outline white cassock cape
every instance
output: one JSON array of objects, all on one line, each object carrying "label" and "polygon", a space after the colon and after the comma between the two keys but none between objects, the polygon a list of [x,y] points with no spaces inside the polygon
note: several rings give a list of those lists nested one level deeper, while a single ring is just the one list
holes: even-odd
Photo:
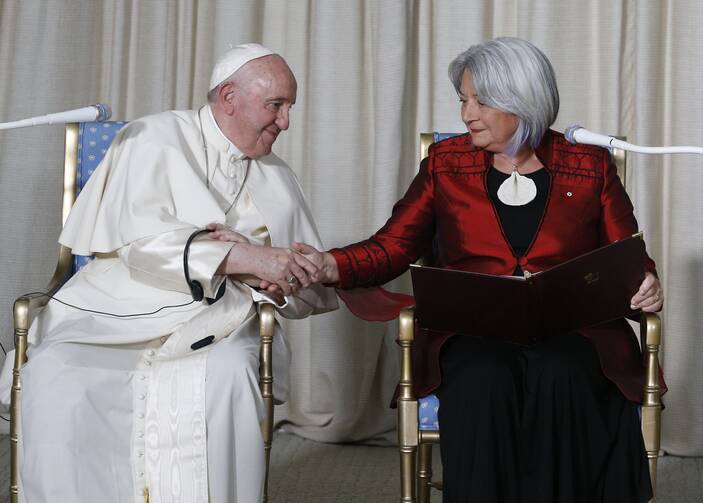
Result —
[{"label": "white cassock cape", "polygon": [[[82,311],[51,301],[30,327],[28,361],[21,373],[23,383],[20,475],[26,501],[143,502],[147,488],[150,503],[255,503],[260,497],[263,472],[263,451],[259,423],[263,416],[258,388],[258,331],[255,303],[258,294],[245,285],[213,274],[233,244],[205,239],[195,240],[190,251],[190,276],[202,284],[208,298],[226,281],[226,294],[212,306],[202,302],[164,309],[157,314],[122,318]],[[188,235],[211,222],[225,223],[259,245],[287,246],[296,240],[322,246],[299,183],[290,168],[273,153],[258,160],[246,160],[220,131],[207,106],[197,111],[166,112],[133,121],[119,132],[101,164],[80,195],[58,240],[79,255],[98,254],[98,258],[72,277],[56,296],[61,300],[84,308],[119,314],[146,313],[164,306],[187,304],[192,298],[183,274],[182,253]],[[334,291],[316,285],[290,296],[278,312],[293,319],[337,308]],[[286,399],[289,350],[279,328],[274,341],[274,394],[278,400]],[[0,396],[8,402],[12,356],[7,358],[0,385]],[[215,343],[193,352],[190,344],[214,334]]]}]

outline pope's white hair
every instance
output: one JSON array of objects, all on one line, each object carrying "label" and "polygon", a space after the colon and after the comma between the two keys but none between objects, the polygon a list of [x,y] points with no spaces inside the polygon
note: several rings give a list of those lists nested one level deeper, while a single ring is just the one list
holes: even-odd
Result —
[{"label": "pope's white hair", "polygon": [[554,72],[551,64],[545,55],[537,47],[523,39],[508,37],[501,37],[471,47],[456,57],[449,65],[449,77],[457,92],[460,93],[462,79],[465,69],[470,74],[479,102],[502,111],[514,114],[518,117],[519,123],[516,131],[508,143],[506,150],[507,155],[514,155],[523,144],[527,143],[534,148],[539,144],[546,131],[555,122],[559,107],[559,95]]}]

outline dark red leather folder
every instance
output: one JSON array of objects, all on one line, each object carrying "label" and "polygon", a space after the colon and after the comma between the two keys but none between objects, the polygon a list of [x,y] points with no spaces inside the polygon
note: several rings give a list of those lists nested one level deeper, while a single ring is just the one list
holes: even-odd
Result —
[{"label": "dark red leather folder", "polygon": [[641,233],[585,254],[546,270],[522,277],[489,275],[478,273],[412,265],[411,274],[416,305],[416,314],[420,327],[427,329],[496,337],[522,344],[531,344],[548,335],[568,332],[631,315],[637,311],[630,310],[630,301],[644,278],[645,245]]}]

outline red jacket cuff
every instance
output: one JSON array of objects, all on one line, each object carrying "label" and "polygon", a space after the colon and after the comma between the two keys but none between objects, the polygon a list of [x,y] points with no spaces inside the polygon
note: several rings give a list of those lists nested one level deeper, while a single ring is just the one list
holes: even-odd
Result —
[{"label": "red jacket cuff", "polygon": [[354,287],[353,277],[354,277],[351,259],[348,254],[341,249],[335,248],[328,251],[333,256],[337,263],[339,276],[339,282],[333,286],[340,289],[349,289]]}]

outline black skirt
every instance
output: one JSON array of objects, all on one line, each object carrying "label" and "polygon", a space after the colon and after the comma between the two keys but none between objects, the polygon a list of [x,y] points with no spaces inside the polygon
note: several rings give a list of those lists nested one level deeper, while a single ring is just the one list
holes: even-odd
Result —
[{"label": "black skirt", "polygon": [[590,341],[577,334],[567,334],[547,339],[535,346],[527,348],[486,338],[457,335],[448,340],[441,353],[442,383],[436,394],[440,397],[439,417],[445,503],[595,503],[638,503],[648,501],[652,495],[647,460],[642,438],[637,404],[628,401],[602,373],[597,354]]}]

